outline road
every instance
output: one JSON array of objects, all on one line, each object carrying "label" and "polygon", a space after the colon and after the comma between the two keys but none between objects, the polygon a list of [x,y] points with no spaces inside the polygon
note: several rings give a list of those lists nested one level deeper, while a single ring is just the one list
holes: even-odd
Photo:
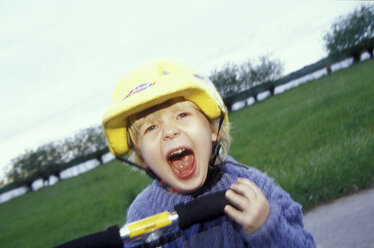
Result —
[{"label": "road", "polygon": [[349,196],[341,198],[325,205],[320,206],[310,211],[304,215],[304,222],[305,228],[313,234],[318,248],[328,248],[332,247],[347,248],[374,248],[374,187]]}]

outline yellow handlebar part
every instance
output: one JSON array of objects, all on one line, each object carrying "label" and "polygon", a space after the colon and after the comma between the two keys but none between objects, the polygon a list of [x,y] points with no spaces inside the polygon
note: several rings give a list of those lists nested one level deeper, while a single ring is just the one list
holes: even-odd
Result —
[{"label": "yellow handlebar part", "polygon": [[130,233],[130,238],[145,234],[146,233],[151,232],[157,229],[170,225],[172,222],[169,217],[170,213],[166,211],[159,214],[151,216],[141,220],[132,223],[128,225],[128,229]]}]

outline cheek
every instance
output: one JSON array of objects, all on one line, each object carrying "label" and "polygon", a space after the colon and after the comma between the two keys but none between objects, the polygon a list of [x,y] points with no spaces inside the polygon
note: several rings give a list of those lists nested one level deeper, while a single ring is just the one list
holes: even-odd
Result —
[{"label": "cheek", "polygon": [[142,150],[141,153],[143,160],[142,165],[144,168],[148,168],[154,170],[153,166],[154,167],[152,163],[155,161],[155,155],[150,152],[152,151],[146,150]]},{"label": "cheek", "polygon": [[143,141],[139,142],[140,149],[139,150],[142,157],[144,161],[143,164],[144,165],[147,167],[148,167],[147,165],[151,160],[152,157],[154,157],[154,155],[155,154],[151,153],[155,151],[155,145],[153,145],[149,142],[146,141],[148,140],[141,140]]},{"label": "cheek", "polygon": [[209,127],[208,126],[205,130],[209,129],[209,131],[205,131],[200,133],[199,137],[200,141],[200,146],[204,146],[202,147],[201,148],[207,152],[207,156],[209,156],[211,155],[211,151],[213,143],[214,141],[215,143],[217,135],[215,133],[211,132],[210,131]]},{"label": "cheek", "polygon": [[161,148],[161,141],[159,135],[154,135],[156,136],[152,136],[144,137],[139,144],[140,146],[140,151],[146,166],[148,167],[152,166],[153,163],[157,163],[156,164],[160,163],[160,160],[163,159]]}]

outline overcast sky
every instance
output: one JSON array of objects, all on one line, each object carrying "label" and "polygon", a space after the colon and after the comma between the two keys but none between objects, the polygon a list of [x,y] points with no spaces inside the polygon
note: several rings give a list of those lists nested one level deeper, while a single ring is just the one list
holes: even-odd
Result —
[{"label": "overcast sky", "polygon": [[151,59],[164,58],[174,58],[185,61],[208,76],[212,70],[218,69],[227,62],[241,63],[259,56],[268,54],[284,63],[285,73],[289,73],[326,56],[323,44],[323,35],[338,16],[347,14],[363,3],[363,1],[261,1],[236,0],[144,1],[107,0],[103,1],[54,0],[1,0],[0,5],[0,113],[0,181],[9,168],[11,159],[21,154],[27,149],[33,149],[47,142],[72,136],[77,130],[101,123],[101,118],[109,102],[112,91],[122,76],[137,64]]}]

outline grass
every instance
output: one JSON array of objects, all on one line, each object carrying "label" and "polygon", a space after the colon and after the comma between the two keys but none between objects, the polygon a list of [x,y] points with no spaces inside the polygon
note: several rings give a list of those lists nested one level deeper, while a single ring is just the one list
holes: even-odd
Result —
[{"label": "grass", "polygon": [[116,161],[112,161],[91,171],[71,179],[64,180],[51,187],[47,187],[27,194],[0,205],[0,247],[50,247],[87,234],[104,230],[108,227],[115,224],[122,225],[125,221],[126,209],[135,197],[151,180]]},{"label": "grass", "polygon": [[[233,143],[230,154],[241,162],[258,168],[272,177],[306,209],[373,184],[374,174],[374,103],[374,60],[370,60],[324,77],[230,114],[232,129]],[[134,198],[151,180],[144,175],[134,171],[116,161],[112,161],[89,172],[60,182],[53,186],[40,189],[0,205],[0,247],[8,248],[17,247],[50,247],[75,238],[105,229],[110,225],[125,223],[126,209]]]},{"label": "grass", "polygon": [[278,96],[273,97],[255,106],[232,113],[230,117],[233,123],[232,134],[234,140],[231,152],[233,156],[242,162],[258,168],[276,179],[279,184],[307,209],[367,186],[373,183],[374,175],[374,85],[374,61],[368,61],[308,83]]}]

